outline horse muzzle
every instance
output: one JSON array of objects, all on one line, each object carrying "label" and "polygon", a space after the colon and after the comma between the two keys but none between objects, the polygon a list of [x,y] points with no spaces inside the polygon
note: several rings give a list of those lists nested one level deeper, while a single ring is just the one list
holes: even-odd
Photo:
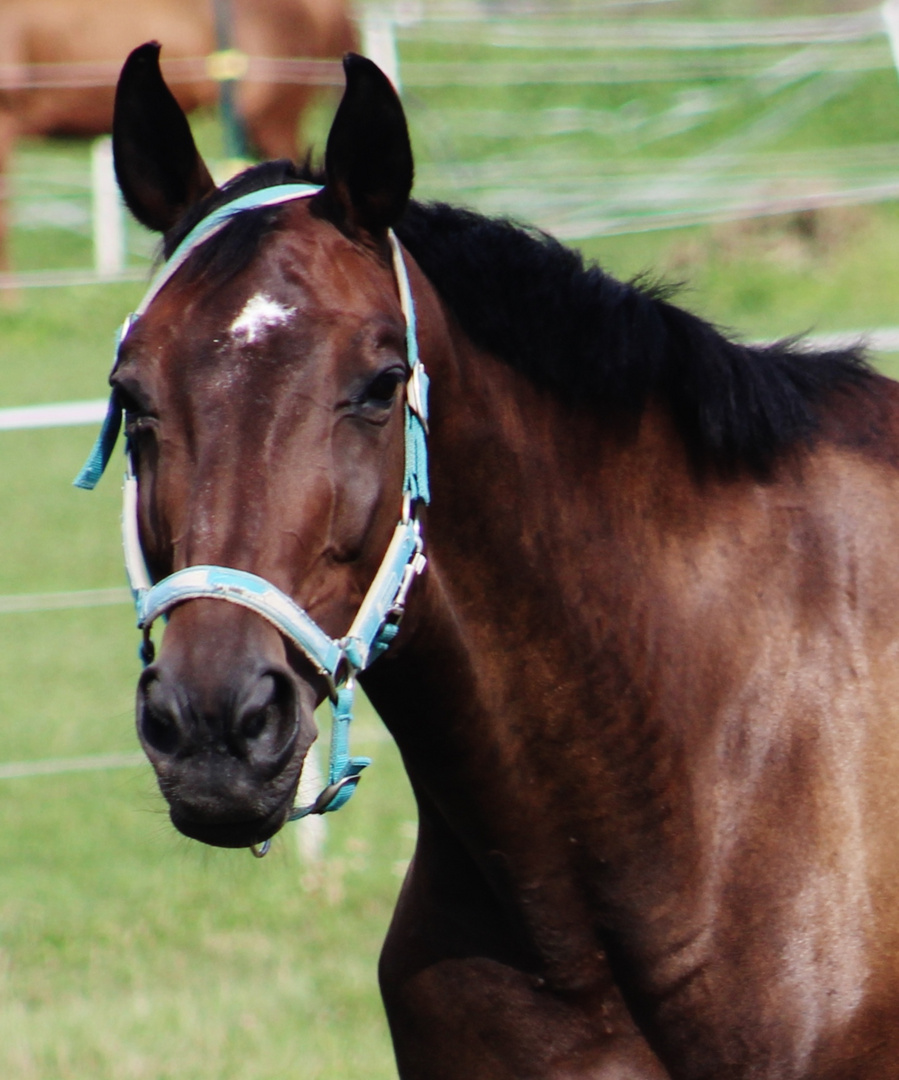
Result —
[{"label": "horse muzzle", "polygon": [[251,617],[234,619],[233,607],[200,601],[174,611],[158,661],[144,670],[137,690],[137,727],[140,741],[156,773],[159,786],[168,803],[173,824],[187,836],[216,846],[245,847],[264,842],[280,829],[291,812],[305,756],[317,733],[314,724],[315,689],[285,664],[283,646],[275,633]]}]

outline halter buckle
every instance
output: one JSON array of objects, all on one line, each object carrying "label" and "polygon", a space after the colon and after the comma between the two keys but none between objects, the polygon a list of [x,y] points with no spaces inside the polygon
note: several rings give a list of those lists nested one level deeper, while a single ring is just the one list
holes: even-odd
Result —
[{"label": "halter buckle", "polygon": [[429,434],[427,414],[427,389],[426,378],[422,364],[418,362],[412,368],[406,386],[406,398],[409,409],[417,418],[421,424],[425,433]]}]

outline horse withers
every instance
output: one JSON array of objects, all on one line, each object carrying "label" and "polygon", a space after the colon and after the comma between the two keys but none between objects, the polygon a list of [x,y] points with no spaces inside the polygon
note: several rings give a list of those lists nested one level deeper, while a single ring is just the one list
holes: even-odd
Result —
[{"label": "horse withers", "polygon": [[[160,650],[139,680],[137,726],[178,829],[203,841],[232,847],[264,843],[291,815],[303,760],[316,734],[312,709],[357,675],[401,749],[420,811],[419,839],[382,955],[381,982],[401,1076],[418,1080],[662,1080],[857,1080],[899,1076],[899,745],[898,395],[855,351],[812,353],[792,343],[753,348],[730,341],[658,292],[618,282],[544,235],[459,209],[411,202],[412,160],[402,108],[387,80],[364,58],[346,59],[347,88],[329,136],[323,177],[310,177],[284,162],[260,166],[216,190],[148,47],[130,57],[120,80],[114,152],[123,195],[138,219],[163,233],[168,265],[123,341],[112,376],[115,406],[124,409],[145,584],[138,588],[170,616]],[[425,547],[393,566],[391,552],[404,521]],[[410,454],[426,432],[428,475],[409,491]],[[384,594],[370,633],[357,632],[373,591]],[[430,411],[423,407],[421,364],[431,378]]]}]

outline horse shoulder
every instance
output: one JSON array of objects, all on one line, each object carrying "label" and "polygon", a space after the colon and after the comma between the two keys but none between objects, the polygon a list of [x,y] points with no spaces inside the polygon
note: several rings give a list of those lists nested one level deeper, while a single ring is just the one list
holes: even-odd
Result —
[{"label": "horse shoulder", "polygon": [[530,952],[514,908],[506,908],[499,892],[425,797],[420,804],[420,831],[416,848],[383,949],[379,971],[382,992],[403,1080],[453,1080],[462,1075],[474,1080],[510,1080],[523,1076],[539,1076],[548,1080],[667,1080],[668,1075],[637,1029],[614,982],[605,954],[591,947],[591,977],[581,988],[560,992],[537,973],[540,964]]}]

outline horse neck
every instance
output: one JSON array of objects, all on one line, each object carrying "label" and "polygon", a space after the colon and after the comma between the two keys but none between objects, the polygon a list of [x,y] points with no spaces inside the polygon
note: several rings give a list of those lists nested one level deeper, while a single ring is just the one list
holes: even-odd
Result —
[{"label": "horse neck", "polygon": [[[533,868],[534,860],[567,860],[575,847],[602,852],[602,863],[611,868],[619,855],[621,875],[657,877],[665,865],[685,862],[666,851],[663,821],[677,755],[661,751],[666,732],[657,729],[639,685],[640,667],[647,662],[632,633],[645,598],[640,549],[650,543],[652,504],[660,488],[675,499],[664,473],[686,477],[686,465],[673,465],[668,424],[655,414],[632,433],[611,430],[589,410],[568,407],[505,364],[476,350],[457,329],[443,349],[424,352],[432,378],[431,457],[433,501],[427,517],[428,576],[412,605],[406,645],[394,660],[370,672],[370,694],[398,742],[417,793],[478,842],[517,855],[539,875],[549,867]],[[551,831],[565,835],[541,844],[535,835]],[[658,835],[657,849],[646,838]]]},{"label": "horse neck", "polygon": [[[422,864],[469,868],[528,947],[550,985],[573,989],[601,980],[594,959],[603,948],[630,1000],[661,1001],[673,1026],[659,1038],[711,1046],[749,998],[783,1016],[777,1038],[791,1048],[811,1015],[824,1031],[854,1008],[868,916],[860,806],[874,782],[857,783],[865,761],[888,761],[892,726],[875,753],[857,711],[854,643],[863,638],[856,583],[860,561],[871,562],[867,580],[895,581],[886,537],[895,534],[893,480],[823,435],[816,451],[786,458],[765,484],[743,477],[696,479],[665,411],[652,405],[632,430],[614,429],[587,409],[567,408],[456,334],[445,352],[424,354],[433,378],[432,503],[427,520],[429,571],[412,597],[404,642],[370,671],[372,697],[400,746],[425,822]],[[795,979],[796,966],[775,986],[769,975],[784,965],[783,940],[813,941],[822,956],[836,939],[849,943],[822,979]],[[844,511],[861,491],[879,490],[865,536],[847,537]],[[696,972],[723,971],[718,997]],[[733,1045],[740,1054],[748,1029],[736,1028]],[[824,513],[816,497],[826,484],[831,505]],[[795,678],[797,647],[807,649]]]}]

